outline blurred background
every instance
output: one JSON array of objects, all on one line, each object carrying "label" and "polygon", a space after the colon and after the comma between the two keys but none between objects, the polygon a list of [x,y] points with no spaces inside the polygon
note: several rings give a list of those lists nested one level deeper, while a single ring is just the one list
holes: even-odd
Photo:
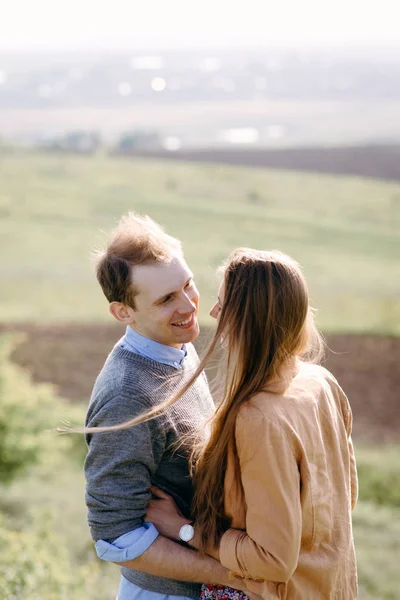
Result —
[{"label": "blurred background", "polygon": [[281,2],[275,5],[255,0],[192,3],[179,0],[100,3],[89,0],[61,2],[14,0],[3,5],[0,26],[0,576],[0,597],[9,600],[105,600],[115,598],[119,569],[96,560],[87,530],[82,466],[86,448],[80,436],[56,436],[50,432],[64,421],[82,424],[93,382],[113,344],[123,332],[112,322],[89,259],[123,213],[132,210],[148,214],[181,240],[200,291],[202,336],[211,329],[208,313],[217,292],[216,268],[235,246],[281,249],[303,265],[318,321],[328,341],[327,365],[339,379],[352,404],[360,483],[360,502],[353,516],[362,600],[398,600],[400,541],[400,339],[400,40],[398,9],[394,1]]}]

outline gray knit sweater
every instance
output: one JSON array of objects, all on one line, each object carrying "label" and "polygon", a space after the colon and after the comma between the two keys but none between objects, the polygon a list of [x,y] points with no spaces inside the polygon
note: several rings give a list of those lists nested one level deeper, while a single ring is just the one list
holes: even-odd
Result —
[{"label": "gray knit sweater", "polygon": [[[193,491],[192,483],[189,476],[188,451],[173,444],[183,436],[189,434],[193,441],[194,436],[204,434],[204,423],[213,413],[214,407],[205,376],[201,376],[186,394],[161,417],[127,430],[87,435],[88,453],[85,463],[86,493],[89,526],[93,540],[103,539],[111,542],[120,536],[141,526],[151,494],[148,487],[152,483],[161,488],[173,497],[182,513],[189,518]],[[188,354],[181,370],[154,361],[121,348],[119,342],[113,349],[95,383],[87,414],[86,425],[90,427],[94,426],[119,424],[145,412],[173,394],[193,372],[198,363],[197,353],[191,344],[187,345]],[[200,585],[155,576],[121,567],[121,573],[131,582],[149,591],[179,596],[200,597]]]}]

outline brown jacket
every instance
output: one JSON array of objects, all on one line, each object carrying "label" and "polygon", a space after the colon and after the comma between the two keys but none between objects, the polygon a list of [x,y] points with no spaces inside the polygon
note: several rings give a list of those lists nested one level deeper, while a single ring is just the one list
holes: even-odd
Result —
[{"label": "brown jacket", "polygon": [[225,507],[232,520],[232,527],[221,537],[220,562],[237,577],[243,578],[248,589],[263,599],[316,600],[351,600],[357,596],[357,573],[352,528],[351,512],[357,501],[357,476],[353,447],[351,439],[352,415],[348,400],[333,376],[323,367],[297,362],[283,384],[274,384],[265,392],[259,393],[245,404],[239,414],[236,426],[236,444],[240,462],[241,484],[235,484],[232,453],[229,457],[225,483]]}]

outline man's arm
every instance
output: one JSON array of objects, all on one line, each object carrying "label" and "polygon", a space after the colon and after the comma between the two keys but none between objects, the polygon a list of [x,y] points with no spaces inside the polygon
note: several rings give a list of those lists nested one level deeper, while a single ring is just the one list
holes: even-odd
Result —
[{"label": "man's arm", "polygon": [[[146,509],[151,496],[150,488],[151,478],[155,472],[164,450],[165,439],[163,430],[153,421],[128,430],[92,434],[88,440],[89,450],[85,465],[86,484],[86,495],[89,523],[99,557],[131,569],[173,579],[203,583],[214,582],[228,585],[228,571],[211,557],[202,557],[194,551],[161,537],[144,541],[141,536],[146,534],[143,526]],[[113,398],[101,409],[90,413],[87,425],[92,426],[119,423],[143,412],[143,407],[132,401],[127,409],[122,399]],[[120,554],[129,556],[130,560],[121,562],[115,553],[122,545],[126,551]],[[120,536],[129,536],[128,547],[120,543]],[[140,529],[136,536],[131,533]]]},{"label": "man's arm", "polygon": [[[151,497],[150,484],[165,450],[165,433],[154,420],[126,430],[98,433],[93,433],[87,436],[88,452],[85,462],[86,492],[86,503],[88,510],[88,521],[93,541],[104,540],[110,542],[142,526],[146,508]],[[88,427],[119,424],[146,411],[147,407],[144,400],[137,393],[137,398],[128,400],[122,396],[109,397],[101,406],[90,407],[86,423]]]},{"label": "man's arm", "polygon": [[217,583],[225,585],[232,585],[228,578],[228,571],[217,561],[207,556],[203,558],[195,551],[159,535],[157,530],[152,523],[146,522],[139,528],[120,537],[111,544],[100,539],[96,544],[96,550],[99,558],[134,570],[138,570],[162,577],[200,583]]},{"label": "man's arm", "polygon": [[216,560],[208,556],[203,557],[197,552],[174,542],[166,538],[159,536],[143,554],[132,560],[116,564],[128,568],[141,571],[158,576],[184,581],[200,583],[214,583],[234,587],[239,587],[229,577],[229,571],[225,568]]}]

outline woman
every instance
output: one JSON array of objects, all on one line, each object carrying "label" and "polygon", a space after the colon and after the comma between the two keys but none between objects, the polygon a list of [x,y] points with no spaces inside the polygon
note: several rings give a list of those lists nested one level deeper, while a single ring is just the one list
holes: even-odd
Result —
[{"label": "woman", "polygon": [[[205,357],[189,382],[168,404],[175,402],[200,374],[221,339],[223,350],[222,370],[217,379],[221,382],[221,402],[210,424],[210,434],[207,444],[195,453],[194,470],[196,489],[194,504],[194,529],[188,528],[189,545],[216,558],[232,572],[232,576],[243,580],[243,588],[254,598],[266,599],[315,600],[319,599],[350,600],[357,596],[357,579],[351,515],[357,499],[357,476],[351,436],[352,416],[348,400],[333,376],[323,367],[313,364],[321,356],[322,342],[314,324],[305,280],[297,263],[279,252],[265,252],[242,248],[233,252],[226,264],[217,302],[210,313],[218,322],[216,333]],[[181,527],[190,523],[179,514],[170,498],[160,490],[153,489],[156,498],[150,504],[146,518],[155,524],[161,534],[178,541]],[[203,586],[203,598],[230,598],[233,590]]]}]

